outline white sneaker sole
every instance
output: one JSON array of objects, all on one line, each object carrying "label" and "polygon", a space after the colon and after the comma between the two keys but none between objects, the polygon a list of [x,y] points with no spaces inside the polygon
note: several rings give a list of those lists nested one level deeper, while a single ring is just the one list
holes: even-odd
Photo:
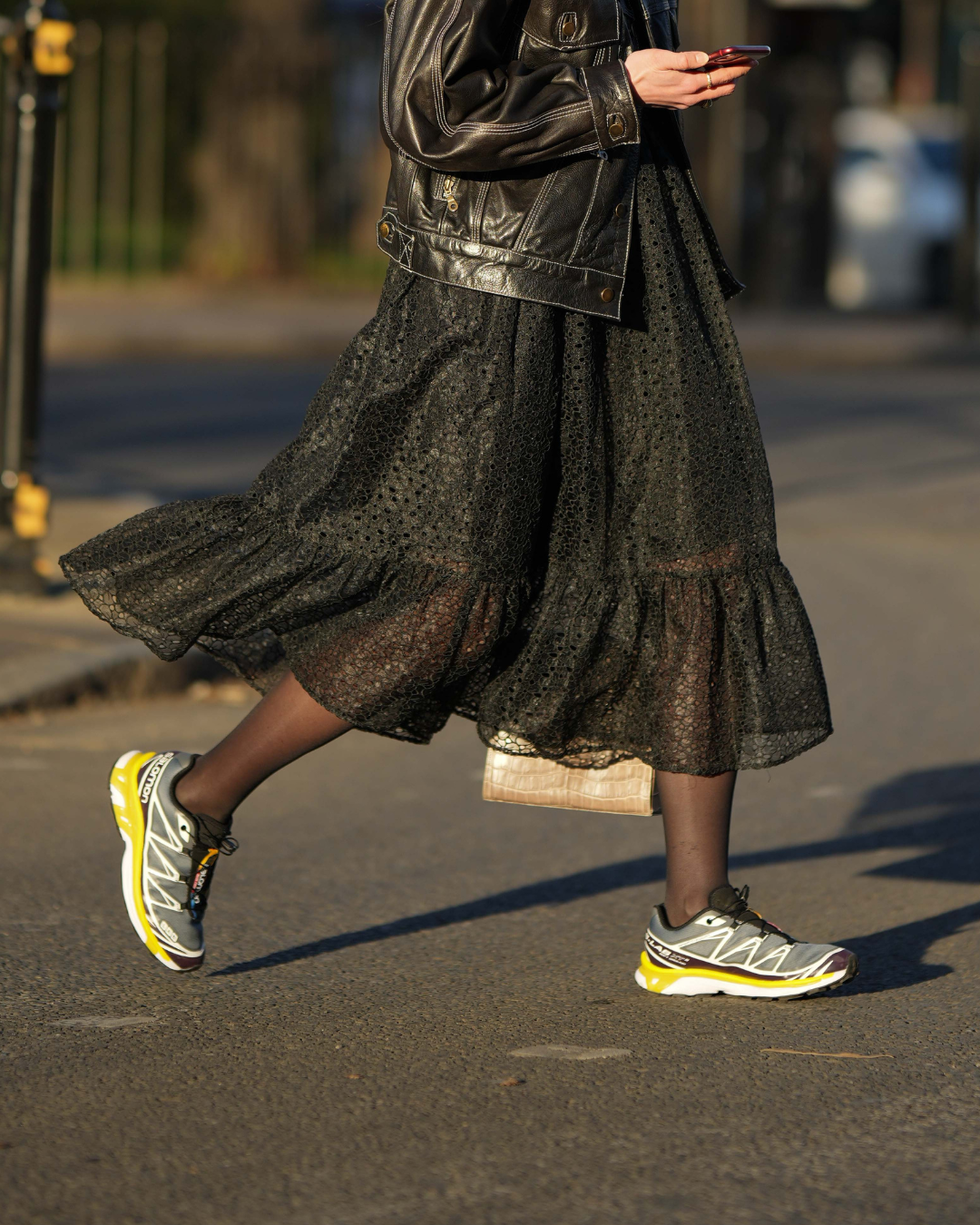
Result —
[{"label": "white sneaker sole", "polygon": [[658,994],[690,996],[723,994],[742,997],[779,999],[812,996],[834,988],[855,977],[858,971],[857,958],[852,956],[845,968],[830,974],[779,985],[768,986],[754,982],[738,981],[729,976],[717,977],[666,970],[653,966],[646,972],[642,966],[635,971],[635,980],[642,989]]}]

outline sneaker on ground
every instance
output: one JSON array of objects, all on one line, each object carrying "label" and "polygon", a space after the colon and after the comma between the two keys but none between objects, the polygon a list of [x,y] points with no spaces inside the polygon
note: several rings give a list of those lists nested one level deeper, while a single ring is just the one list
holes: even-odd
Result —
[{"label": "sneaker on ground", "polygon": [[851,980],[858,972],[858,959],[851,951],[837,946],[796,941],[747,907],[748,886],[737,892],[728,884],[711,892],[708,906],[678,928],[669,927],[663,905],[656,909],[646,934],[645,947],[634,978],[646,990],[669,995],[723,994],[768,998],[785,998],[813,995]]},{"label": "sneaker on ground", "polygon": [[160,962],[176,972],[198,969],[204,961],[203,919],[218,854],[231,854],[238,845],[228,834],[229,825],[185,812],[175,800],[174,787],[181,776],[194,764],[195,755],[183,752],[132,752],[123,755],[115,764],[110,775],[110,796],[116,823],[125,846],[122,863],[122,887],[129,917],[140,939]]}]

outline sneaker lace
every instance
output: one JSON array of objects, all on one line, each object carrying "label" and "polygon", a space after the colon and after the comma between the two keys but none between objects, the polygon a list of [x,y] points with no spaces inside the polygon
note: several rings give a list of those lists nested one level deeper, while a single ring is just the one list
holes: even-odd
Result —
[{"label": "sneaker lace", "polygon": [[181,904],[182,908],[194,912],[202,907],[202,901],[205,905],[211,877],[219,855],[231,856],[239,849],[239,842],[228,833],[217,837],[208,830],[199,819],[199,839],[191,859],[191,871],[187,877],[181,877],[182,882],[188,887],[188,898]]},{"label": "sneaker lace", "polygon": [[218,850],[219,854],[229,856],[235,853],[239,848],[239,842],[234,837],[230,835],[223,835],[221,838],[214,841],[214,849]]},{"label": "sneaker lace", "polygon": [[745,885],[737,891],[736,900],[724,913],[728,915],[736,925],[748,925],[758,929],[761,936],[777,935],[786,940],[793,940],[775,925],[769,922],[756,912],[748,908],[749,886]]}]

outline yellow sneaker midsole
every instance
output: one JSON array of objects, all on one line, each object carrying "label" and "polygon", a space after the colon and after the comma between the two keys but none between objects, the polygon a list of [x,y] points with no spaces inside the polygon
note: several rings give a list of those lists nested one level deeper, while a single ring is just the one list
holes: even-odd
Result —
[{"label": "yellow sneaker midsole", "polygon": [[117,826],[127,847],[127,852],[123,862],[123,870],[128,879],[123,881],[124,894],[130,918],[150,952],[165,964],[176,967],[150,925],[143,900],[142,877],[145,825],[138,785],[140,770],[158,754],[152,752],[127,755],[115,764],[110,775],[110,798]]},{"label": "yellow sneaker midsole", "polygon": [[769,980],[722,970],[711,970],[701,967],[689,969],[671,969],[654,964],[644,949],[641,955],[640,964],[637,974],[638,981],[642,977],[645,989],[660,993],[682,978],[693,978],[718,981],[720,991],[723,984],[728,983],[767,990],[815,988],[841,975],[841,970],[814,976],[785,979],[773,978]]}]

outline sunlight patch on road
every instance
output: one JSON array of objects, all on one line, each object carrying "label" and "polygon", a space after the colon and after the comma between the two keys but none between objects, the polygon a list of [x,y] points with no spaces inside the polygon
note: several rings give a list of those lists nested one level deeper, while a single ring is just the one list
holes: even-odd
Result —
[{"label": "sunlight patch on road", "polygon": [[113,1029],[126,1028],[159,1023],[158,1018],[146,1016],[114,1017],[102,1016],[85,1016],[49,1023],[52,1026],[64,1028],[93,1029]]},{"label": "sunlight patch on road", "polygon": [[535,1047],[523,1048],[509,1052],[511,1056],[525,1058],[545,1058],[575,1061],[587,1061],[628,1057],[632,1054],[631,1050],[620,1048],[594,1048],[566,1045],[543,1045]]}]

